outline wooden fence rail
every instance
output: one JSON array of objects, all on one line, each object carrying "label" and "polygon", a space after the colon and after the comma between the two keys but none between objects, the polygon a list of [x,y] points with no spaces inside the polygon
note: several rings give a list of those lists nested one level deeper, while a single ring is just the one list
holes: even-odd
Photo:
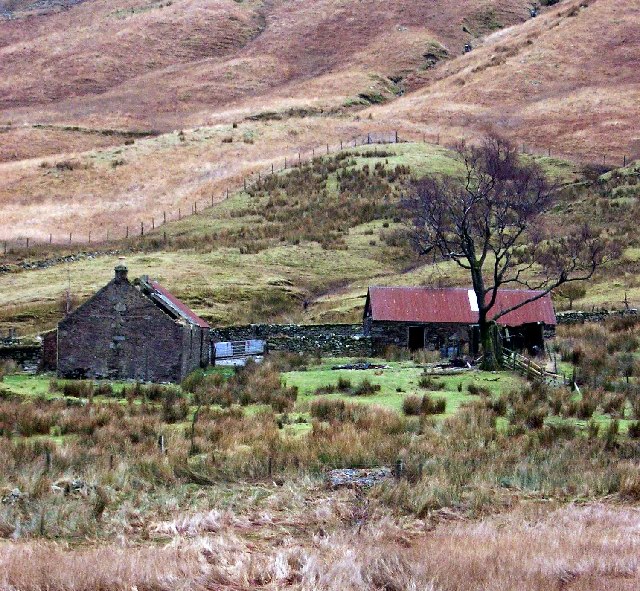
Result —
[{"label": "wooden fence rail", "polygon": [[565,386],[569,383],[565,375],[553,373],[548,371],[542,366],[531,359],[508,349],[503,349],[503,366],[522,375],[527,378],[536,381],[542,381],[555,386]]}]

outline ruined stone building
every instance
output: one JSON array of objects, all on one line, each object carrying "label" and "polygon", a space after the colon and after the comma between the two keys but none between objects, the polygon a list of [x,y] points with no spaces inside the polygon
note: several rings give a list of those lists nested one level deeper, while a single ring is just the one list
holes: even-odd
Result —
[{"label": "ruined stone building", "polygon": [[[421,349],[438,350],[446,357],[477,354],[479,349],[478,308],[475,291],[464,288],[393,287],[370,287],[366,299],[363,321],[364,335],[371,337],[374,351],[378,355],[391,345],[417,350]],[[501,329],[504,345],[512,349],[533,352],[544,349],[544,337],[554,333],[556,324],[555,311],[549,294],[542,297],[500,317],[497,322]],[[528,290],[505,290],[499,290],[493,310],[506,310],[540,293]]]},{"label": "ruined stone building", "polygon": [[90,378],[129,379],[157,382],[179,382],[194,369],[206,366],[210,359],[210,326],[159,284],[145,277],[130,283],[127,268],[121,265],[115,268],[115,277],[103,288],[59,323],[57,333],[57,370],[59,376],[67,378]]}]

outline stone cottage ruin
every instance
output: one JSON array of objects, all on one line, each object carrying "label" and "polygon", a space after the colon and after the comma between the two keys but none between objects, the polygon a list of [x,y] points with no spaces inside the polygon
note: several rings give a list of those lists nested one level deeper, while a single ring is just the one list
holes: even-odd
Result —
[{"label": "stone cottage ruin", "polygon": [[115,268],[115,277],[103,288],[59,323],[57,333],[57,374],[63,378],[124,379],[158,382],[178,382],[195,369],[206,366],[210,359],[210,328],[208,324],[158,283],[143,277],[133,283],[129,282],[127,267],[120,265]]}]

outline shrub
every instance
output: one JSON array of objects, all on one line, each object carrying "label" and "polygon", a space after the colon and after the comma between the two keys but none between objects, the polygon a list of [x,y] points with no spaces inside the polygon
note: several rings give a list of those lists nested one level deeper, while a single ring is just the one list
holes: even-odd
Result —
[{"label": "shrub", "polygon": [[422,414],[443,414],[446,410],[446,401],[444,398],[440,398],[432,399],[429,395],[424,395],[422,401]]},{"label": "shrub", "polygon": [[312,401],[310,408],[310,412],[311,416],[323,421],[341,420],[344,416],[347,405],[344,400],[335,400],[320,399]]},{"label": "shrub", "polygon": [[590,419],[593,415],[596,409],[596,405],[593,401],[586,398],[581,399],[576,406],[575,416],[578,418],[583,420]]},{"label": "shrub", "polygon": [[501,398],[493,399],[489,398],[487,401],[487,408],[493,412],[498,416],[505,416],[507,413],[507,402],[504,398],[500,397]]},{"label": "shrub", "polygon": [[94,394],[94,386],[92,382],[80,380],[66,381],[62,387],[62,392],[65,396],[79,398],[88,398]]},{"label": "shrub", "polygon": [[182,397],[180,392],[177,388],[169,387],[162,390],[162,420],[167,423],[173,423],[185,420],[189,411],[189,407],[187,401]]},{"label": "shrub", "polygon": [[417,395],[411,395],[404,398],[403,403],[403,412],[407,415],[412,416],[416,416],[421,414],[422,408],[422,398]]},{"label": "shrub", "polygon": [[199,385],[201,385],[205,378],[205,372],[201,369],[197,369],[189,374],[185,377],[181,384],[182,389],[187,392],[191,393],[195,393]]},{"label": "shrub", "polygon": [[16,369],[16,363],[12,360],[0,360],[0,382],[3,382],[4,376],[14,372]]},{"label": "shrub", "polygon": [[358,386],[351,391],[352,395],[357,396],[364,396],[371,395],[381,390],[381,386],[378,384],[373,384],[368,378],[364,378]]},{"label": "shrub", "polygon": [[418,386],[424,389],[435,391],[443,390],[445,387],[445,383],[439,381],[432,377],[428,375],[422,375],[418,381]]},{"label": "shrub", "polygon": [[337,385],[337,390],[341,392],[347,392],[351,389],[352,385],[351,380],[347,378],[343,378],[342,376],[338,378]]},{"label": "shrub", "polygon": [[605,447],[609,449],[613,448],[617,442],[617,438],[619,433],[619,420],[611,420],[606,430],[604,435],[605,443]]},{"label": "shrub", "polygon": [[331,394],[335,392],[336,392],[336,386],[332,384],[327,384],[329,385],[320,386],[314,391],[314,395],[322,395]]},{"label": "shrub", "polygon": [[114,396],[115,394],[112,384],[109,382],[101,382],[95,385],[94,395],[101,396],[109,398]]},{"label": "shrub", "polygon": [[631,438],[636,439],[640,438],[640,421],[636,421],[628,424],[628,436]]},{"label": "shrub", "polygon": [[446,411],[446,400],[443,398],[432,399],[428,394],[421,397],[417,395],[411,395],[404,398],[403,403],[403,410],[406,415],[410,416],[442,414]]},{"label": "shrub", "polygon": [[472,383],[467,386],[468,393],[472,395],[485,396],[490,396],[490,390],[485,386],[479,386]]}]

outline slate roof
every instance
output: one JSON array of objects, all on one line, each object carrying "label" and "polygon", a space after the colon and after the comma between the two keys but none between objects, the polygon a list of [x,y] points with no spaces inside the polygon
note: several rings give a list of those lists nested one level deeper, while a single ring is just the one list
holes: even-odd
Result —
[{"label": "slate roof", "polygon": [[[368,289],[367,306],[374,321],[389,321],[406,322],[475,324],[478,320],[478,310],[477,301],[473,290],[465,288],[394,287],[381,287],[375,286]],[[547,294],[541,298],[503,316],[498,319],[498,324],[505,326],[519,326],[523,324],[542,322],[548,325],[557,325],[551,297]],[[530,290],[499,290],[492,312],[506,309],[542,292]]]}]

